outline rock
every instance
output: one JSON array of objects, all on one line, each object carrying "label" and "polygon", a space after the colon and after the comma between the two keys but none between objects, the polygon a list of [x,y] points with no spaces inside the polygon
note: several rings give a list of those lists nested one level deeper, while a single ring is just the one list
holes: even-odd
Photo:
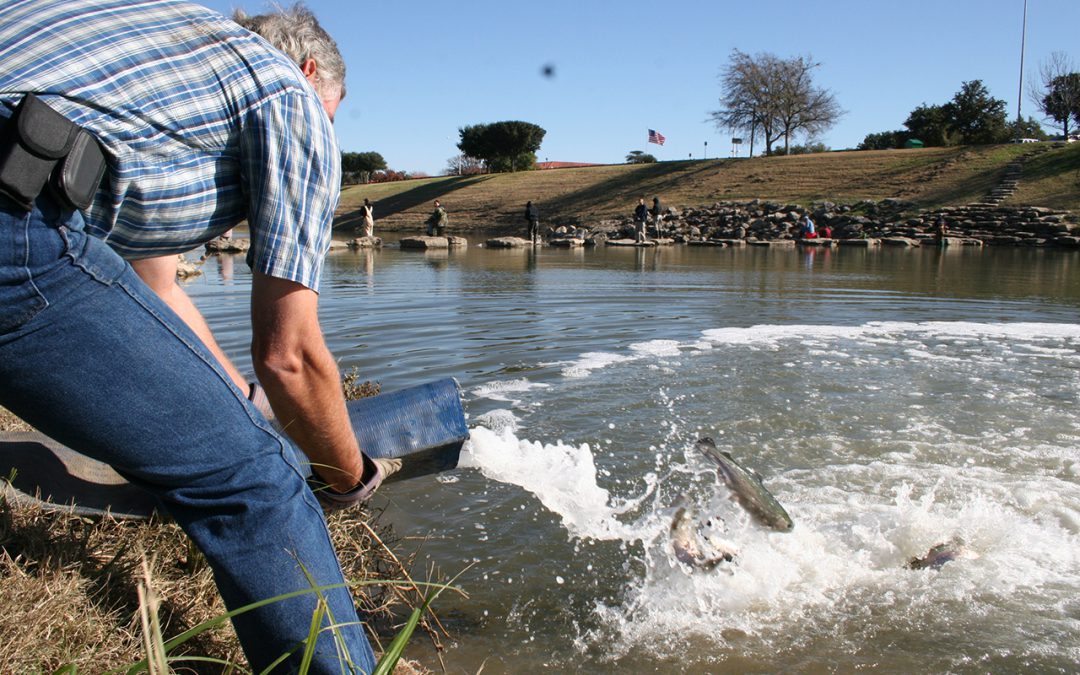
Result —
[{"label": "rock", "polygon": [[865,239],[842,239],[837,242],[839,246],[855,247],[868,248],[880,246],[880,240],[876,239],[867,238]]},{"label": "rock", "polygon": [[449,242],[447,237],[423,236],[417,237],[406,237],[399,240],[399,246],[403,249],[418,249],[422,250],[437,249],[445,249],[449,248]]},{"label": "rock", "polygon": [[904,237],[886,237],[881,239],[881,243],[883,246],[906,247],[917,247],[921,244],[916,240]]},{"label": "rock", "polygon": [[179,260],[177,267],[177,279],[186,279],[203,274],[199,266],[187,260],[183,255],[178,255]]},{"label": "rock", "polygon": [[520,237],[500,237],[487,240],[484,245],[487,248],[499,249],[514,248],[523,248],[531,246],[530,241]]},{"label": "rock", "polygon": [[382,240],[378,237],[368,237],[357,237],[346,242],[346,246],[351,249],[378,248],[382,247]]},{"label": "rock", "polygon": [[563,237],[550,240],[549,245],[553,247],[564,248],[572,248],[586,245],[585,244],[585,240],[581,238],[571,237]]},{"label": "rock", "polygon": [[242,238],[226,237],[222,236],[207,242],[204,247],[207,254],[230,253],[242,253],[247,251],[250,247],[250,240],[246,238]]}]

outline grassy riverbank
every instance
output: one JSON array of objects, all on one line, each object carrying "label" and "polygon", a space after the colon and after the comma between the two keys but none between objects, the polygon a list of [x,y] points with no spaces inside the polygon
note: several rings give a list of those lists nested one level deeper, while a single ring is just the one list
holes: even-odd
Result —
[{"label": "grassy riverbank", "polygon": [[[205,559],[174,521],[156,515],[148,520],[119,520],[106,516],[86,516],[12,503],[0,494],[0,636],[0,673],[62,672],[95,673],[127,668],[146,656],[138,587],[143,579],[143,560],[148,566],[151,586],[160,599],[158,613],[166,640],[226,612]],[[379,523],[379,513],[363,505],[328,514],[328,526],[346,578],[357,585],[353,596],[364,613],[377,654],[388,647],[412,607],[422,604],[424,592],[411,578],[417,547],[398,540],[389,524]],[[231,624],[202,633],[172,653],[184,661],[175,665],[178,672],[207,673],[230,672],[223,663],[246,664]],[[354,372],[346,374],[343,385],[349,398],[378,394],[377,385],[358,382]],[[32,427],[5,409],[0,407],[0,432],[33,431]],[[430,639],[438,645],[442,632],[434,613],[428,615],[414,640]],[[412,675],[428,672],[413,663],[400,661],[395,673]]]},{"label": "grassy riverbank", "polygon": [[[875,151],[851,151],[767,158],[664,162],[641,165],[614,165],[475,176],[430,178],[392,183],[351,186],[343,189],[338,221],[340,228],[355,227],[358,207],[366,196],[376,204],[377,231],[421,231],[435,199],[440,199],[451,215],[451,229],[521,229],[524,205],[529,199],[538,204],[545,222],[559,224],[588,223],[629,214],[640,197],[659,196],[666,206],[704,206],[719,201],[767,200],[806,205],[817,200],[848,202],[897,198],[912,202],[919,210],[981,201],[1005,174],[1007,164],[1034,151],[1030,144]],[[1018,191],[1006,204],[1042,206],[1080,211],[1080,142],[1031,156],[1024,166]]]}]

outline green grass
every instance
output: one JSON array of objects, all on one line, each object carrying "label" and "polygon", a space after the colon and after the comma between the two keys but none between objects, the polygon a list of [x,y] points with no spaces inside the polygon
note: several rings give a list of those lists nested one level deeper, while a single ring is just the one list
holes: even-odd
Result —
[{"label": "green grass", "polygon": [[[523,209],[529,199],[538,205],[546,224],[586,224],[630,214],[639,198],[660,197],[665,206],[698,207],[721,201],[765,200],[806,205],[813,201],[826,200],[843,203],[899,197],[923,209],[981,201],[1002,176],[1009,161],[1033,150],[1030,146],[1008,145],[855,152],[851,151],[782,157],[668,162],[640,165],[612,165],[477,176],[431,178],[383,184],[348,186],[343,191],[337,224],[344,230],[356,226],[358,207],[366,196],[376,204],[376,231],[422,231],[434,199],[440,199],[450,214],[450,229],[496,229],[524,231]],[[1080,191],[1076,190],[1079,143],[1066,148],[1054,148],[1032,159],[1024,173],[1021,190],[1011,202],[1080,211]]]}]

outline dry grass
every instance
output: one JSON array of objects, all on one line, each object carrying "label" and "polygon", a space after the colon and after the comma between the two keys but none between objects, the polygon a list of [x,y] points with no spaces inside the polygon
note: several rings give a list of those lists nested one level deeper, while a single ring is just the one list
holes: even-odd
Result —
[{"label": "dry grass", "polygon": [[[127,666],[144,657],[139,615],[138,585],[144,558],[149,561],[155,591],[160,600],[160,617],[166,639],[226,612],[204,559],[176,523],[156,516],[148,521],[118,520],[108,516],[89,517],[32,506],[12,505],[0,496],[0,642],[0,673],[52,672],[61,667],[75,667],[78,672],[94,673]],[[353,594],[365,617],[376,653],[386,646],[412,608],[423,603],[422,592],[409,577],[416,551],[406,553],[388,525],[379,525],[379,513],[371,513],[364,507],[356,507],[328,514],[329,529],[346,577],[353,582],[376,581],[384,583],[357,587]],[[227,624],[185,643],[176,653],[211,657],[243,665],[247,664],[231,626]],[[377,383],[358,383],[354,373],[342,383],[353,398],[379,393]],[[32,431],[32,427],[0,407],[0,431]],[[221,665],[186,663],[183,673],[221,673]],[[441,631],[436,618],[422,625],[429,638],[438,645]],[[414,663],[400,662],[395,673],[426,673]]]},{"label": "dry grass", "polygon": [[[436,198],[450,211],[450,228],[524,230],[523,210],[526,200],[537,203],[546,224],[586,223],[630,214],[638,198],[659,196],[666,206],[706,206],[718,201],[747,201],[755,198],[806,205],[818,199],[849,203],[864,199],[900,198],[926,208],[980,201],[1000,179],[1009,161],[1031,150],[1030,146],[1003,145],[880,151],[855,151],[750,159],[662,162],[643,165],[615,165],[462,177],[444,177],[382,184],[350,186],[343,190],[338,223],[345,228],[355,226],[357,206],[367,197],[377,204],[377,229],[420,232]],[[1016,202],[1080,210],[1080,193],[1076,189],[1071,148],[1050,150],[1027,169]]]},{"label": "dry grass", "polygon": [[[85,517],[33,507],[15,506],[0,498],[0,630],[0,673],[51,672],[63,666],[76,666],[79,672],[99,672],[132,664],[144,656],[139,622],[137,585],[144,551],[160,602],[160,615],[166,639],[225,612],[206,562],[176,524],[155,518],[148,521],[121,521],[108,517]],[[345,572],[350,581],[404,579],[412,559],[399,560],[389,547],[396,543],[388,529],[377,526],[377,518],[359,508],[330,515],[330,529]],[[370,613],[369,623],[377,650],[396,629],[405,606],[420,605],[410,583],[367,586],[354,592],[359,606]],[[183,646],[177,653],[213,657],[244,665],[245,661],[232,628],[228,625],[204,633]],[[219,673],[221,666],[191,664],[186,672]],[[414,672],[408,664],[397,672]]]},{"label": "dry grass", "polygon": [[20,432],[31,431],[32,427],[19,418],[2,407],[0,407],[0,432]]},{"label": "dry grass", "polygon": [[1017,191],[1007,203],[1011,205],[1037,205],[1051,208],[1078,211],[1080,198],[1080,143],[1072,143],[1065,148],[1051,151],[1034,157],[1025,164],[1022,178]]}]

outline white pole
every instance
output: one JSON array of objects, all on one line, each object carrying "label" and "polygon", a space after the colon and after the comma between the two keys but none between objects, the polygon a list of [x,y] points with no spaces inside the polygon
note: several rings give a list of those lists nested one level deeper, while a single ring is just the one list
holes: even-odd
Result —
[{"label": "white pole", "polygon": [[1021,131],[1020,127],[1022,120],[1021,111],[1023,87],[1024,53],[1025,52],[1026,32],[1027,0],[1024,0],[1023,15],[1020,67],[1017,115],[1017,139],[1019,139]]}]

